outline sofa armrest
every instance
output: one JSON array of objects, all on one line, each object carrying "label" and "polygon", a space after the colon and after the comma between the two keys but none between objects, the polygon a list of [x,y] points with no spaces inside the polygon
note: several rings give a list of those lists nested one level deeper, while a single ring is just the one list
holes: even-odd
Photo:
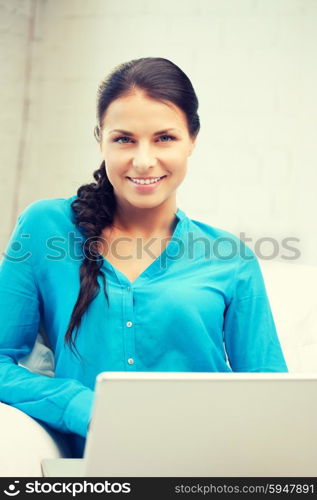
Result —
[{"label": "sofa armrest", "polygon": [[317,373],[317,298],[316,294],[317,266],[274,261],[267,262],[263,260],[260,262],[269,298],[278,333],[290,373]]},{"label": "sofa armrest", "polygon": [[71,456],[67,441],[66,436],[53,430],[33,419],[23,412],[11,406],[0,402],[0,477],[42,477],[41,461],[46,458],[63,458]]}]

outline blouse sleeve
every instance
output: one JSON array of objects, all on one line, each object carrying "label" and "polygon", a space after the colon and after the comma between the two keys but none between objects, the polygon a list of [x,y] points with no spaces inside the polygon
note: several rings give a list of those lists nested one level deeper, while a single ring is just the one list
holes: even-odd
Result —
[{"label": "blouse sleeve", "polygon": [[234,291],[230,302],[225,312],[224,325],[224,341],[229,363],[233,371],[240,372],[288,372],[276,330],[260,267],[256,257],[246,246],[247,250],[241,258],[234,283]]},{"label": "blouse sleeve", "polygon": [[32,372],[26,368],[18,365],[19,360],[31,352],[38,333],[40,321],[40,294],[32,270],[32,262],[31,225],[28,221],[28,208],[19,218],[1,262],[0,267],[0,400],[17,408],[62,432],[71,433],[77,433],[85,438],[93,401],[93,391],[74,379],[51,377]]}]

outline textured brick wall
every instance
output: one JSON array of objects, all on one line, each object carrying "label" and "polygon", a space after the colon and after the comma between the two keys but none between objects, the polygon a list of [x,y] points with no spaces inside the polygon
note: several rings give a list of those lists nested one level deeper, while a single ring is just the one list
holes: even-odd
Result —
[{"label": "textured brick wall", "polygon": [[31,0],[22,1],[16,0],[0,0],[0,123],[0,204],[1,216],[0,233],[1,251],[12,227],[14,207],[17,202],[16,196],[19,179],[23,166],[23,159],[26,147],[25,129],[28,121],[28,94],[30,78],[29,70],[30,60],[30,31],[32,15],[32,5]]},{"label": "textured brick wall", "polygon": [[[179,193],[179,206],[194,218],[239,234],[243,231],[254,240],[264,236],[275,237],[280,244],[282,237],[293,236],[301,238],[302,263],[317,263],[316,198],[316,109],[317,67],[316,60],[317,30],[317,0],[159,0],[122,0],[0,0],[1,18],[0,44],[2,53],[1,62],[1,211],[3,215],[0,235],[2,248],[12,226],[12,220],[27,204],[38,198],[70,196],[80,184],[91,179],[91,173],[99,163],[98,150],[92,134],[95,117],[95,94],[98,81],[117,64],[130,59],[145,56],[164,56],[179,64],[190,77],[199,96],[202,127],[197,148],[190,161],[188,175]],[[289,254],[280,250],[279,256]]]}]

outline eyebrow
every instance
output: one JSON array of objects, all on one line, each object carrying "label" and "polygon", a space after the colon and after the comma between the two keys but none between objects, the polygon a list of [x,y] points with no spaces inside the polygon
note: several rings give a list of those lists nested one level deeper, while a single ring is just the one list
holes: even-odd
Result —
[{"label": "eyebrow", "polygon": [[[131,132],[120,129],[114,129],[109,132],[109,136],[112,133],[117,132],[123,134],[127,136],[131,136],[135,135]],[[170,129],[165,129],[154,133],[153,135],[158,135],[165,134],[171,131],[176,131],[179,129],[173,128],[168,128]]]}]

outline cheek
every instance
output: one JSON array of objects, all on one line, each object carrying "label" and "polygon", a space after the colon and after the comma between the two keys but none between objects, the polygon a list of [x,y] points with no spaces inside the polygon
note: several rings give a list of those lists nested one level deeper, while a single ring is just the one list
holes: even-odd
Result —
[{"label": "cheek", "polygon": [[123,157],[126,155],[119,154],[115,152],[111,152],[106,155],[104,155],[105,165],[106,163],[106,169],[109,179],[111,178],[109,177],[117,177],[115,176],[122,174],[125,170],[126,172],[127,166],[126,159]]},{"label": "cheek", "polygon": [[175,173],[181,173],[186,170],[187,164],[187,156],[184,151],[180,151],[173,153],[169,158],[168,163],[170,170]]}]

